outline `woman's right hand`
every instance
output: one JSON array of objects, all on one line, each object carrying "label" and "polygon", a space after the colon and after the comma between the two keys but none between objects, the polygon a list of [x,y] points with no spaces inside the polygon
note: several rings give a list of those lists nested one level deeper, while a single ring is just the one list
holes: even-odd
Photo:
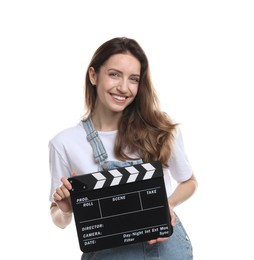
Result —
[{"label": "woman's right hand", "polygon": [[[68,179],[64,177],[62,178],[61,179],[62,185],[56,188],[56,190],[54,194],[53,195],[54,201],[60,209],[61,210],[66,213],[68,212],[72,212],[72,208],[70,195],[70,191],[72,188],[72,186]],[[75,174],[71,175],[73,176],[77,175]]]}]

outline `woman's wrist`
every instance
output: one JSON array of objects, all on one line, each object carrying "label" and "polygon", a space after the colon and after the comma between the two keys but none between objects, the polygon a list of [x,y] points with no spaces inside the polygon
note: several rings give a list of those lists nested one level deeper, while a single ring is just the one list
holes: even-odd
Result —
[{"label": "woman's wrist", "polygon": [[72,211],[64,211],[59,208],[60,213],[64,216],[71,216],[72,215]]}]

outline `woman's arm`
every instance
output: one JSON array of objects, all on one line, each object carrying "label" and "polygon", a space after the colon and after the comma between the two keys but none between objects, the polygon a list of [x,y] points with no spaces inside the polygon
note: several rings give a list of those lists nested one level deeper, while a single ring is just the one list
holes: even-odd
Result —
[{"label": "woman's arm", "polygon": [[[72,187],[70,183],[67,179],[63,177],[61,180],[62,184],[61,186],[57,188],[54,194],[53,193],[54,202],[52,202],[50,209],[52,219],[54,224],[61,228],[64,228],[70,224],[72,219],[72,208],[70,196],[70,192],[69,191]],[[73,176],[75,175],[74,173]]]},{"label": "woman's arm", "polygon": [[63,229],[68,226],[71,222],[72,218],[72,213],[71,211],[67,212],[62,211],[58,206],[57,204],[53,202],[51,205],[50,210],[53,223],[57,226]]},{"label": "woman's arm", "polygon": [[168,200],[170,207],[174,208],[185,201],[192,196],[195,191],[197,188],[198,184],[194,174],[193,174],[190,179],[187,180],[183,182],[179,183],[174,191],[168,199]]}]

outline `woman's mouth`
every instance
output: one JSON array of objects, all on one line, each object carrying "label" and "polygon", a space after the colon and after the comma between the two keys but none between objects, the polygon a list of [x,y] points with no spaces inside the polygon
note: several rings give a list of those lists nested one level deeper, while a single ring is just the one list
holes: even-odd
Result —
[{"label": "woman's mouth", "polygon": [[122,96],[111,94],[111,95],[115,101],[116,100],[118,102],[122,102],[126,100],[128,97]]}]

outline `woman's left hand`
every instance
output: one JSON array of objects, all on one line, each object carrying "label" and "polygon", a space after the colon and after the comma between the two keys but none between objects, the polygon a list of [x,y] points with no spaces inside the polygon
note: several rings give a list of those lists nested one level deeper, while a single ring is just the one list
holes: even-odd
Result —
[{"label": "woman's left hand", "polygon": [[[169,208],[171,219],[171,225],[174,226],[176,225],[176,217],[172,207],[169,204]],[[152,245],[153,244],[160,242],[164,242],[170,238],[168,237],[159,237],[159,238],[148,241],[148,244]]]}]

